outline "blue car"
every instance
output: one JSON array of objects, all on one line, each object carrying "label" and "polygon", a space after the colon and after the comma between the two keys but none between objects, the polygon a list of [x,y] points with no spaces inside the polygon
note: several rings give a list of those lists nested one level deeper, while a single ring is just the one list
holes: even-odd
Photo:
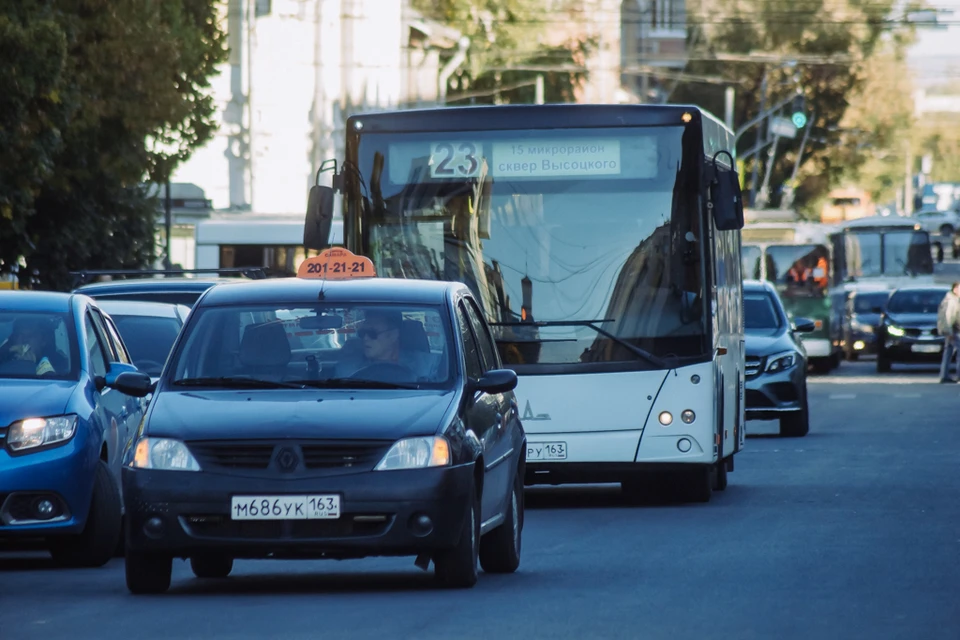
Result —
[{"label": "blue car", "polygon": [[64,566],[102,566],[112,558],[121,539],[122,511],[119,477],[120,462],[145,412],[145,400],[118,391],[114,386],[137,372],[113,322],[88,296],[63,293],[20,291],[0,293],[0,540],[44,538],[55,561]]}]

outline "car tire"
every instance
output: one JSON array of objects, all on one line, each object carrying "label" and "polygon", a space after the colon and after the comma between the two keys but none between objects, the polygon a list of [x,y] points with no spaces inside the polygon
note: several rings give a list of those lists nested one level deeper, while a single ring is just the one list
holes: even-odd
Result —
[{"label": "car tire", "polygon": [[205,555],[190,558],[190,562],[191,570],[197,578],[208,579],[219,579],[226,578],[232,571],[234,560],[228,556],[216,555]]},{"label": "car tire", "polygon": [[139,552],[132,552],[128,550],[125,561],[125,573],[127,588],[132,594],[141,595],[162,593],[168,590],[171,582],[172,570],[172,557],[167,555]]},{"label": "car tire", "polygon": [[780,418],[780,437],[803,437],[807,435],[809,431],[809,411],[806,397],[804,397],[802,408],[800,411],[795,412],[784,415]]},{"label": "car tire", "polygon": [[523,510],[523,493],[522,478],[516,473],[503,523],[499,526],[482,537],[480,541],[479,554],[480,565],[484,572],[491,573],[514,573],[520,565],[522,542]]},{"label": "car tire", "polygon": [[59,565],[67,567],[102,567],[113,558],[121,537],[121,505],[119,489],[106,463],[100,459],[95,469],[92,498],[84,529],[80,534],[62,538],[49,539],[49,551],[55,562]]},{"label": "car tire", "polygon": [[471,588],[476,584],[478,577],[478,571],[480,539],[480,499],[475,493],[469,509],[457,545],[451,549],[445,549],[438,552],[434,555],[435,576],[442,585],[449,588]]}]

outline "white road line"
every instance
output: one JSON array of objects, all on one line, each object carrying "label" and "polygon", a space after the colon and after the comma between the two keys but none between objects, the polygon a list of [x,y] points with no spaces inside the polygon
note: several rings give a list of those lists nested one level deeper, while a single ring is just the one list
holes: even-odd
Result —
[{"label": "white road line", "polygon": [[852,399],[856,398],[856,394],[831,394],[828,399]]},{"label": "white road line", "polygon": [[894,394],[894,396],[892,397],[899,398],[918,398],[922,397],[922,394],[906,394],[902,393],[900,394]]}]

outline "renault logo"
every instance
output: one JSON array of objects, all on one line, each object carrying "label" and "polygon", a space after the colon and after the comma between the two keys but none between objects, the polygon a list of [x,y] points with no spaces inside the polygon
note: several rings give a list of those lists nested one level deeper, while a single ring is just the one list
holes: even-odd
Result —
[{"label": "renault logo", "polygon": [[278,467],[285,472],[291,472],[297,467],[299,459],[296,453],[292,448],[284,447],[279,452],[276,459]]}]

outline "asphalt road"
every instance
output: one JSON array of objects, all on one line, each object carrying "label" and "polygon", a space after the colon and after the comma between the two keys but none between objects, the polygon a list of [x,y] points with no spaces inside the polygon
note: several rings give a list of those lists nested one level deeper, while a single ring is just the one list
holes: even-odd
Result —
[{"label": "asphalt road", "polygon": [[122,559],[96,570],[56,570],[42,553],[0,554],[0,637],[6,639],[245,638],[411,638],[700,639],[932,639],[960,637],[960,499],[960,419],[960,385],[937,385],[934,370],[898,370],[878,378],[871,362],[845,363],[837,373],[810,379],[812,426],[809,436],[791,440],[760,436],[770,423],[748,423],[751,436],[726,489],[707,505],[629,506],[614,487],[547,488],[530,491],[521,569],[512,576],[482,575],[473,591],[445,591],[434,588],[430,575],[415,568],[410,559],[333,562],[238,561],[233,576],[220,582],[195,580],[186,563],[177,562],[171,592],[159,597],[133,597],[125,589]]}]

